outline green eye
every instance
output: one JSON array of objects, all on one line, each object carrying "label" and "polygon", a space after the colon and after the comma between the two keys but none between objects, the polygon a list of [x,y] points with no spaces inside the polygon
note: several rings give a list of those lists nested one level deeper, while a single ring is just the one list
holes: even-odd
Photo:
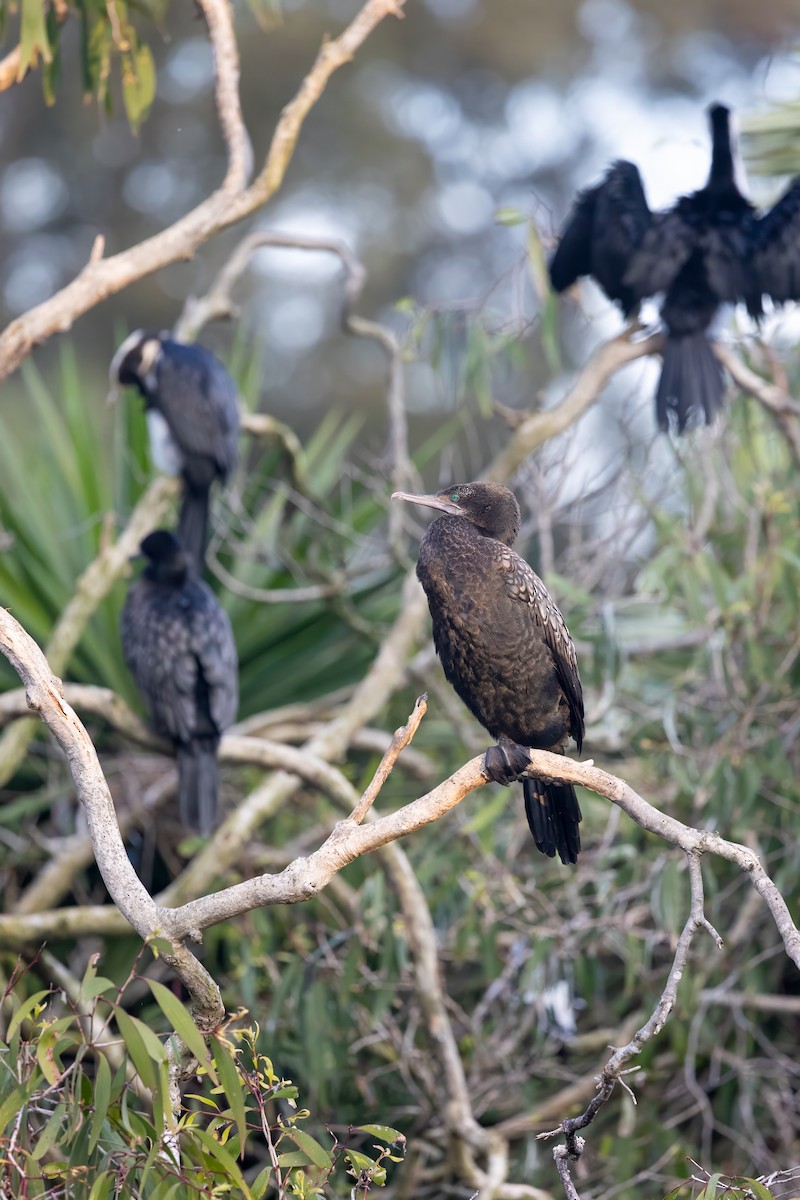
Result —
[{"label": "green eye", "polygon": [[457,503],[459,498],[458,493],[455,492],[451,493],[450,498],[453,503]]}]

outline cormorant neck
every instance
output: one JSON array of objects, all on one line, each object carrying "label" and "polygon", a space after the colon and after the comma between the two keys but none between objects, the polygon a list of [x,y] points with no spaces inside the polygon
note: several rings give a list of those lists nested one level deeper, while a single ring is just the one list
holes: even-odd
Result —
[{"label": "cormorant neck", "polygon": [[712,155],[708,186],[731,185],[734,181],[734,166],[730,134],[728,110],[721,106],[715,106],[711,111],[712,145]]},{"label": "cormorant neck", "polygon": [[153,582],[176,588],[181,588],[189,576],[189,569],[186,563],[180,560],[171,561],[150,561],[144,571],[145,577]]}]

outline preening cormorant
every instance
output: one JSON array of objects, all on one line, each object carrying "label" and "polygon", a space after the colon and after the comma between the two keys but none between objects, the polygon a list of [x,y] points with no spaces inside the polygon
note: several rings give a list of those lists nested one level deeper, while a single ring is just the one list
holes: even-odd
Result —
[{"label": "preening cormorant", "polygon": [[674,421],[681,433],[692,414],[702,413],[709,424],[722,404],[724,376],[706,333],[721,303],[745,301],[752,315],[760,316],[762,295],[769,294],[778,302],[800,297],[800,184],[797,180],[778,204],[760,219],[735,183],[728,108],[715,103],[708,110],[712,136],[712,161],[706,186],[679,199],[668,211],[651,213],[636,165],[623,161],[613,164],[600,184],[579,193],[549,267],[554,290],[563,291],[582,276],[591,274],[628,317],[645,297],[662,293],[661,314],[666,331],[663,367],[656,395],[656,416],[663,431]]},{"label": "preening cormorant", "polygon": [[154,461],[159,468],[169,474],[181,474],[183,490],[177,535],[201,571],[207,547],[210,487],[217,478],[223,482],[235,468],[238,459],[239,405],[236,385],[221,361],[202,345],[177,342],[167,334],[137,330],[124,341],[115,354],[109,371],[112,387],[135,386],[145,399],[147,422]]},{"label": "preening cormorant", "polygon": [[[510,784],[530,763],[524,747],[563,752],[571,735],[580,751],[584,732],[583,699],[575,649],[562,616],[541,579],[512,548],[520,527],[520,508],[511,490],[495,483],[476,482],[453,486],[431,496],[394,492],[393,498],[433,508],[444,513],[428,527],[420,546],[416,572],[427,596],[432,619],[434,643],[447,678],[463,701],[499,744],[486,751],[486,770],[495,781]],[[575,863],[580,849],[580,810],[573,784],[523,778],[526,817],[538,849],[552,858],[557,851],[563,863]]]},{"label": "preening cormorant", "polygon": [[121,637],[124,656],[150,713],[155,731],[173,741],[178,762],[180,811],[184,826],[207,835],[217,820],[217,751],[221,734],[234,721],[238,705],[238,671],[236,650],[230,623],[208,586],[197,578],[194,561],[171,532],[157,529],[141,542],[141,553],[148,561],[142,574],[130,587],[121,616]]}]

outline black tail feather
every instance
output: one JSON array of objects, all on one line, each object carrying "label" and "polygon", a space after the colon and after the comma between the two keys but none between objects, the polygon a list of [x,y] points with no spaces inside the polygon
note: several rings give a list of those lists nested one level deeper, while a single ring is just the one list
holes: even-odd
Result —
[{"label": "black tail feather", "polygon": [[194,488],[184,480],[177,534],[183,546],[192,557],[197,567],[198,575],[202,575],[205,563],[205,554],[208,542],[210,488]]},{"label": "black tail feather", "polygon": [[722,367],[715,355],[705,332],[678,337],[667,336],[663,359],[663,366],[656,395],[656,412],[659,428],[666,433],[674,422],[680,434],[702,413],[707,424],[711,424],[722,406],[725,388],[725,381]]},{"label": "black tail feather", "polygon": [[217,820],[218,769],[217,758],[218,740],[207,738],[177,747],[179,779],[179,803],[181,819],[186,828],[204,835],[210,834],[216,826]]},{"label": "black tail feather", "polygon": [[571,783],[559,783],[530,778],[523,780],[526,817],[537,848],[541,852],[552,858],[558,852],[563,864],[575,864],[581,847],[579,827],[582,816],[574,787]]}]

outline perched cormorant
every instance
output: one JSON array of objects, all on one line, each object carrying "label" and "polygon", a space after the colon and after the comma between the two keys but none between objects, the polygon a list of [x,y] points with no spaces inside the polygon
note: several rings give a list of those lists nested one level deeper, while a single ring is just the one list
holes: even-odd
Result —
[{"label": "perched cormorant", "polygon": [[157,529],[141,542],[141,552],[148,562],[141,576],[130,587],[121,616],[121,635],[124,657],[150,712],[155,731],[173,741],[178,761],[180,813],[185,827],[207,834],[215,827],[217,815],[217,750],[221,734],[235,719],[238,703],[238,679],[237,656],[230,622],[206,584],[197,579],[194,561],[171,532]]},{"label": "perched cormorant", "polygon": [[[541,580],[512,547],[520,529],[520,508],[511,490],[495,483],[476,482],[452,486],[432,496],[394,492],[393,498],[433,508],[444,513],[428,527],[420,545],[417,574],[427,596],[433,624],[434,643],[447,678],[463,701],[499,744],[486,751],[486,770],[494,780],[508,785],[530,765],[525,747],[563,752],[571,735],[580,750],[584,732],[583,698],[574,645],[561,614]],[[575,863],[580,849],[580,810],[573,784],[525,778],[523,782],[526,816],[538,849],[552,858],[557,850],[563,863]]]},{"label": "perched cormorant", "polygon": [[691,415],[702,412],[709,424],[723,403],[724,375],[707,337],[708,328],[721,303],[744,300],[748,293],[748,272],[754,211],[735,183],[728,108],[715,103],[708,110],[712,136],[712,158],[708,181],[702,189],[678,199],[670,209],[659,214],[650,212],[636,165],[628,162],[614,163],[600,184],[579,194],[550,265],[551,282],[561,292],[583,275],[592,275],[611,299],[619,303],[627,317],[643,298],[662,292],[661,315],[667,332],[663,366],[656,394],[656,414],[660,428],[667,431],[673,418],[682,433]]},{"label": "perched cormorant", "polygon": [[210,488],[215,479],[225,480],[234,469],[238,458],[239,406],[236,385],[220,360],[202,345],[176,342],[167,334],[139,330],[131,334],[118,349],[109,368],[112,387],[135,386],[144,398],[153,458],[159,469],[169,474],[180,474],[184,484],[178,528],[179,537],[201,572],[207,544]]}]

